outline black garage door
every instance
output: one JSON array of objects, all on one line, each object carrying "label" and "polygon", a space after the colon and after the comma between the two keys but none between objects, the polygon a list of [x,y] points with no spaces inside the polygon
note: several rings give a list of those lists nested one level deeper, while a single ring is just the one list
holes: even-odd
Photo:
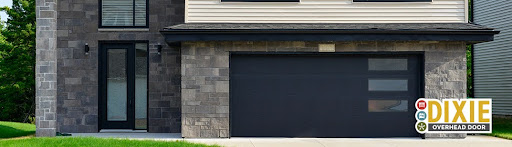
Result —
[{"label": "black garage door", "polygon": [[374,54],[326,54],[322,55],[294,54],[290,55],[280,54],[231,54],[231,93],[230,104],[232,136],[289,137],[397,137],[418,136],[414,128],[415,100],[420,97],[422,73],[422,56],[418,55]]}]

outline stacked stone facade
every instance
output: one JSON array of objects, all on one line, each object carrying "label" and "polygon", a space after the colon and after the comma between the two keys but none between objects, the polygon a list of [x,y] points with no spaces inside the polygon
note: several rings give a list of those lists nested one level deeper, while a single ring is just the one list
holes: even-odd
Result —
[{"label": "stacked stone facade", "polygon": [[[409,52],[413,51],[424,52],[425,60],[425,98],[466,98],[466,66],[465,43],[461,42],[304,42],[300,41],[290,42],[248,42],[183,42],[181,56],[182,62],[181,69],[182,79],[181,83],[182,89],[182,136],[192,138],[206,138],[229,137],[229,60],[230,52],[242,51],[253,52],[318,52],[318,44],[331,43],[336,44],[336,52]],[[456,138],[465,137],[465,134],[427,134],[427,137],[452,137]]]},{"label": "stacked stone facade", "polygon": [[[55,132],[84,133],[93,133],[99,131],[98,63],[99,43],[103,41],[149,41],[149,59],[148,132],[179,133],[188,138],[219,138],[230,137],[229,104],[230,52],[242,51],[253,52],[319,52],[318,44],[335,44],[337,52],[424,52],[425,62],[425,89],[424,94],[426,98],[466,98],[466,59],[464,42],[330,42],[278,41],[234,41],[184,42],[180,45],[166,45],[164,36],[159,32],[162,28],[184,22],[184,0],[149,0],[149,28],[139,29],[107,29],[99,28],[99,0],[37,0],[37,52],[36,75],[36,114],[37,136],[55,136]],[[462,138],[466,134],[426,134],[429,138],[441,137]],[[157,44],[163,45],[162,54],[157,53]],[[90,46],[89,54],[85,54],[84,48],[86,43]]]},{"label": "stacked stone facade", "polygon": [[[59,132],[76,133],[90,133],[99,131],[98,121],[98,52],[99,41],[149,41],[149,88],[148,101],[149,105],[148,112],[148,132],[180,133],[181,129],[180,68],[180,51],[179,46],[170,46],[165,43],[164,38],[159,32],[164,27],[184,22],[184,0],[149,0],[149,28],[139,29],[105,29],[99,28],[99,10],[100,4],[98,0],[52,0],[44,4],[39,2],[51,0],[38,0],[38,5],[46,6],[54,10],[53,26],[54,36],[50,38],[46,36],[37,36],[54,42],[49,44],[52,49],[51,55],[55,58],[49,70],[54,70],[54,83],[51,87],[56,94],[50,94],[54,97],[52,113],[55,124],[50,125]],[[162,54],[157,54],[157,44],[163,45]],[[86,42],[90,48],[90,53],[86,55],[84,49]],[[42,10],[38,20],[44,19]],[[38,57],[44,57],[39,51]],[[45,109],[37,109],[41,111],[50,111]],[[38,31],[44,30],[39,27]]]},{"label": "stacked stone facade", "polygon": [[38,0],[36,3],[36,15],[37,19],[36,34],[36,55],[37,53],[36,62],[36,96],[35,100],[36,106],[36,136],[56,136],[57,118],[57,107],[56,109],[57,101],[57,35],[57,19],[56,2],[53,0]]}]

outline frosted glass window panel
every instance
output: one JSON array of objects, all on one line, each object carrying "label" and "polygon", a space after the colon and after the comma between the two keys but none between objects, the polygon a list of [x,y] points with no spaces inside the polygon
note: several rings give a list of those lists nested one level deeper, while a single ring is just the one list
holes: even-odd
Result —
[{"label": "frosted glass window panel", "polygon": [[148,65],[147,58],[148,54],[147,49],[147,44],[145,43],[137,43],[135,47],[136,48],[135,71],[135,124],[135,128],[138,129],[147,129],[147,80],[148,76],[147,71],[147,63]]},{"label": "frosted glass window panel", "polygon": [[146,92],[147,86],[147,77],[138,77],[135,79],[136,85],[136,92],[135,90],[136,96],[135,105],[135,122],[136,120],[135,127],[137,129],[147,129],[147,90]]},{"label": "frosted glass window panel", "polygon": [[147,26],[146,22],[147,10],[147,5],[146,0],[102,0],[102,26],[121,26],[119,27],[128,26]]},{"label": "frosted glass window panel", "polygon": [[408,91],[408,80],[406,79],[369,79],[368,82],[368,90],[371,91]]},{"label": "frosted glass window panel", "polygon": [[107,121],[127,121],[127,88],[126,65],[126,49],[109,49],[107,57],[108,68],[107,85]]},{"label": "frosted glass window panel", "polygon": [[368,103],[368,111],[371,112],[407,112],[408,110],[408,101],[406,100],[369,100]]},{"label": "frosted glass window panel", "polygon": [[368,61],[368,67],[370,71],[404,71],[408,70],[408,60],[406,59],[402,59],[384,58],[369,58]]}]

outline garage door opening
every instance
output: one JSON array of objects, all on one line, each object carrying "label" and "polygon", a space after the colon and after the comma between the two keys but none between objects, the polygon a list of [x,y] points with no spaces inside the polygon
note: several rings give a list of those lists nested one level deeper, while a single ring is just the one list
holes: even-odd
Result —
[{"label": "garage door opening", "polygon": [[423,54],[392,54],[386,53],[378,54],[257,54],[232,53],[230,63],[230,105],[231,137],[404,137],[419,136],[414,128],[415,100],[423,96]]}]

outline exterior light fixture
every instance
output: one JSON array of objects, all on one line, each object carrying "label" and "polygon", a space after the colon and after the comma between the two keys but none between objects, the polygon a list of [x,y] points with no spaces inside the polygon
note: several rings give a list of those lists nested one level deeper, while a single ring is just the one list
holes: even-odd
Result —
[{"label": "exterior light fixture", "polygon": [[158,55],[160,55],[162,50],[162,45],[159,43],[157,46]]},{"label": "exterior light fixture", "polygon": [[85,43],[85,45],[84,50],[86,55],[90,54],[89,53],[90,48],[89,47],[88,43]]}]

